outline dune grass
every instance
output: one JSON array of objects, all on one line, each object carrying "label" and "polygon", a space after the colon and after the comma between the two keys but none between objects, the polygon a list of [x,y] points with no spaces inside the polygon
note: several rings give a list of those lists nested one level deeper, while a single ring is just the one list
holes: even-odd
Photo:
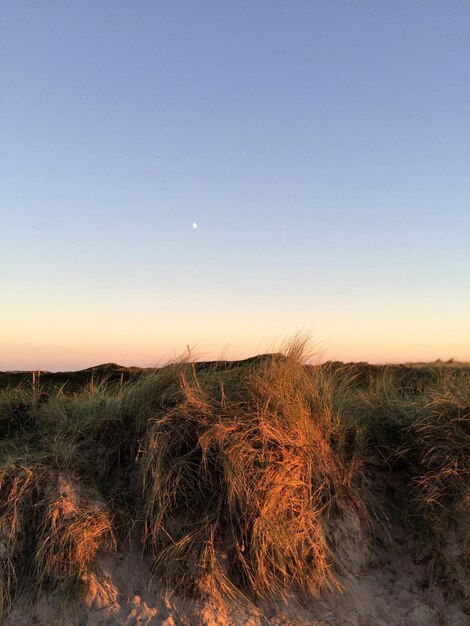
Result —
[{"label": "dune grass", "polygon": [[20,584],[29,589],[33,596],[40,590],[46,581],[62,589],[85,586],[90,566],[99,547],[113,546],[113,533],[110,515],[104,503],[83,494],[74,479],[54,471],[40,464],[5,464],[0,470],[0,610],[3,614],[10,608],[15,594]]},{"label": "dune grass", "polygon": [[313,597],[325,590],[340,589],[341,549],[331,529],[352,519],[365,526],[375,513],[366,482],[370,465],[387,472],[404,471],[410,484],[409,507],[418,513],[424,530],[434,539],[436,561],[445,559],[441,548],[448,523],[456,523],[461,531],[463,557],[470,563],[470,453],[469,375],[449,371],[416,378],[408,385],[401,372],[383,367],[375,373],[336,364],[323,366],[307,365],[306,341],[295,339],[279,353],[235,364],[213,364],[202,367],[185,358],[123,384],[96,381],[72,393],[59,389],[49,395],[27,386],[0,391],[0,612],[7,612],[17,592],[27,588],[35,593],[47,586],[78,593],[89,581],[97,552],[133,541],[152,553],[156,572],[169,587],[200,596],[243,601],[276,595]]},{"label": "dune grass", "polygon": [[389,473],[399,472],[408,487],[408,499],[402,503],[404,524],[411,519],[421,530],[423,543],[430,551],[430,580],[443,582],[452,593],[464,588],[464,595],[470,596],[470,372],[464,368],[434,370],[429,384],[423,386],[418,394],[414,383],[407,386],[392,368],[384,370],[367,384],[357,388],[351,384],[342,400],[344,409],[361,427],[365,439],[364,448],[365,464],[372,462],[375,466],[380,465]]},{"label": "dune grass", "polygon": [[[411,444],[405,452],[409,458],[413,484],[413,500],[424,522],[433,546],[434,567],[442,570],[444,576],[452,580],[455,568],[463,567],[470,574],[470,385],[460,385],[445,394],[434,396],[430,402],[424,406],[419,417],[409,428]],[[450,560],[446,550],[448,536],[450,532],[457,537],[460,544],[460,558],[455,563],[455,554]]]},{"label": "dune grass", "polygon": [[334,560],[326,534],[326,521],[331,515],[357,514],[362,505],[354,485],[361,468],[360,458],[343,452],[340,433],[343,427],[318,391],[317,376],[303,366],[302,344],[293,344],[282,358],[274,358],[228,382],[221,374],[218,385],[214,384],[214,372],[207,379],[182,371],[178,394],[168,407],[163,407],[148,421],[141,466],[143,490],[145,540],[155,555],[157,567],[170,585],[177,582],[205,594],[236,597],[241,591],[261,596],[294,592],[310,595],[338,585],[333,566]]}]

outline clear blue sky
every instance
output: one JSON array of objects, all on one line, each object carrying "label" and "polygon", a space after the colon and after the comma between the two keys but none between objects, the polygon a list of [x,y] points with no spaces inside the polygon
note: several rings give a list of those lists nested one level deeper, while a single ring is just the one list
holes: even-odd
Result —
[{"label": "clear blue sky", "polygon": [[283,1],[45,1],[3,0],[0,6],[0,216],[0,346],[0,369],[28,368],[67,369],[108,361],[149,365],[193,345],[205,356],[241,357],[261,351],[299,330],[311,333],[328,358],[380,361],[470,357],[470,2],[457,0]]}]

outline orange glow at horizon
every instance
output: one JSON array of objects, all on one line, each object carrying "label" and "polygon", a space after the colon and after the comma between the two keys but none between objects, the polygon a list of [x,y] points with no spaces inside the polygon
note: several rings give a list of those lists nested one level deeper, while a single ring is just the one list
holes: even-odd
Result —
[{"label": "orange glow at horizon", "polygon": [[[157,335],[151,336],[102,336],[83,333],[79,336],[38,337],[33,334],[24,335],[21,342],[10,338],[2,338],[3,351],[0,360],[0,370],[39,369],[53,371],[81,369],[102,363],[113,362],[126,366],[154,367],[175,359],[187,353],[188,344],[194,358],[198,360],[210,360],[223,359],[234,360],[279,350],[289,336],[277,336],[274,341],[265,341],[238,333],[227,333],[225,338],[193,333],[187,341],[182,340],[183,333],[169,335],[162,341]],[[436,337],[431,346],[425,334],[408,333],[382,338],[373,334],[356,333],[352,336],[337,332],[337,338],[317,342],[314,337],[310,343],[311,360],[322,362],[326,360],[353,361],[366,361],[373,363],[429,362],[438,359],[447,360],[451,358],[462,361],[470,360],[470,352],[464,348],[470,345],[470,333],[463,342],[461,337],[456,341],[450,342],[447,336]],[[199,341],[190,341],[196,337]]]},{"label": "orange glow at horizon", "polygon": [[189,345],[195,357],[202,360],[245,358],[257,354],[276,351],[297,332],[311,336],[310,346],[314,360],[368,361],[373,363],[386,362],[432,361],[442,359],[470,360],[470,326],[464,311],[455,314],[450,324],[450,312],[442,312],[426,319],[418,311],[405,317],[396,309],[389,307],[370,311],[367,318],[361,309],[350,310],[347,316],[340,307],[316,316],[315,324],[305,325],[305,314],[296,309],[282,308],[274,302],[269,306],[252,307],[250,311],[222,306],[208,310],[203,302],[191,308],[170,310],[169,305],[159,311],[132,301],[125,306],[110,306],[77,312],[74,303],[65,305],[52,316],[48,306],[37,306],[33,316],[27,307],[18,308],[15,315],[0,320],[0,370],[18,369],[73,370],[108,362],[116,362],[123,365],[154,366],[185,354]]}]

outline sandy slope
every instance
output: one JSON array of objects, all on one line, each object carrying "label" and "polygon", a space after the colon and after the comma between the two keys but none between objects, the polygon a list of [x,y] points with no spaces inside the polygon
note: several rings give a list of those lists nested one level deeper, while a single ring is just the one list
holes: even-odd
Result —
[{"label": "sandy slope", "polygon": [[100,559],[99,583],[95,585],[86,602],[65,612],[57,596],[45,594],[31,613],[20,600],[5,621],[5,626],[48,626],[53,623],[68,626],[136,625],[141,624],[160,626],[192,625],[259,626],[264,624],[283,625],[312,625],[317,624],[371,626],[393,625],[440,626],[470,625],[470,616],[465,614],[457,601],[446,602],[442,588],[426,589],[423,567],[416,563],[416,558],[410,549],[410,541],[403,537],[395,537],[391,545],[382,550],[375,565],[367,567],[362,573],[350,574],[344,581],[344,592],[329,598],[322,598],[306,607],[293,603],[262,608],[259,613],[252,610],[218,610],[213,605],[199,606],[176,595],[168,597],[156,582],[149,584],[149,562],[137,553],[117,554]]},{"label": "sandy slope", "polygon": [[[142,624],[157,626],[261,626],[269,623],[275,626],[323,624],[327,625],[384,626],[470,626],[470,591],[465,580],[456,578],[448,589],[429,583],[429,555],[418,535],[401,517],[399,509],[406,486],[399,480],[378,474],[373,478],[375,495],[383,504],[383,517],[371,542],[355,523],[336,529],[336,541],[340,551],[343,591],[311,602],[305,607],[293,601],[286,604],[276,603],[251,609],[221,608],[208,604],[204,605],[182,598],[176,593],[169,597],[156,580],[151,580],[149,558],[136,551],[119,552],[101,556],[97,564],[96,573],[88,598],[79,605],[64,610],[58,596],[53,594],[43,595],[33,610],[27,609],[27,604],[19,599],[5,622],[5,626],[47,626],[54,624],[73,626],[135,625]],[[460,557],[454,541],[449,539],[448,551],[456,565]]]}]

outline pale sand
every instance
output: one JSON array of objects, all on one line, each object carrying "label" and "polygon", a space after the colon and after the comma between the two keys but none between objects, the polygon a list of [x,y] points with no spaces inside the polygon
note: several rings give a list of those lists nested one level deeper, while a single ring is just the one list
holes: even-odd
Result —
[{"label": "pale sand", "polygon": [[358,626],[470,626],[470,592],[469,579],[461,565],[461,555],[458,548],[458,532],[449,528],[449,539],[446,547],[453,578],[447,587],[429,583],[429,553],[419,536],[400,517],[398,506],[400,502],[402,485],[378,474],[374,491],[385,504],[382,522],[371,539],[354,521],[335,530],[335,543],[340,546],[339,557],[341,562],[343,591],[311,601],[305,607],[292,600],[287,603],[273,602],[268,606],[238,609],[234,606],[222,609],[209,603],[202,604],[183,598],[176,592],[170,596],[163,591],[157,580],[151,580],[151,562],[149,557],[132,550],[104,555],[98,559],[95,578],[88,597],[80,604],[64,610],[58,594],[43,594],[32,611],[20,597],[4,622],[5,626],[106,626],[133,626],[138,624],[157,626],[311,626],[315,625]]}]

